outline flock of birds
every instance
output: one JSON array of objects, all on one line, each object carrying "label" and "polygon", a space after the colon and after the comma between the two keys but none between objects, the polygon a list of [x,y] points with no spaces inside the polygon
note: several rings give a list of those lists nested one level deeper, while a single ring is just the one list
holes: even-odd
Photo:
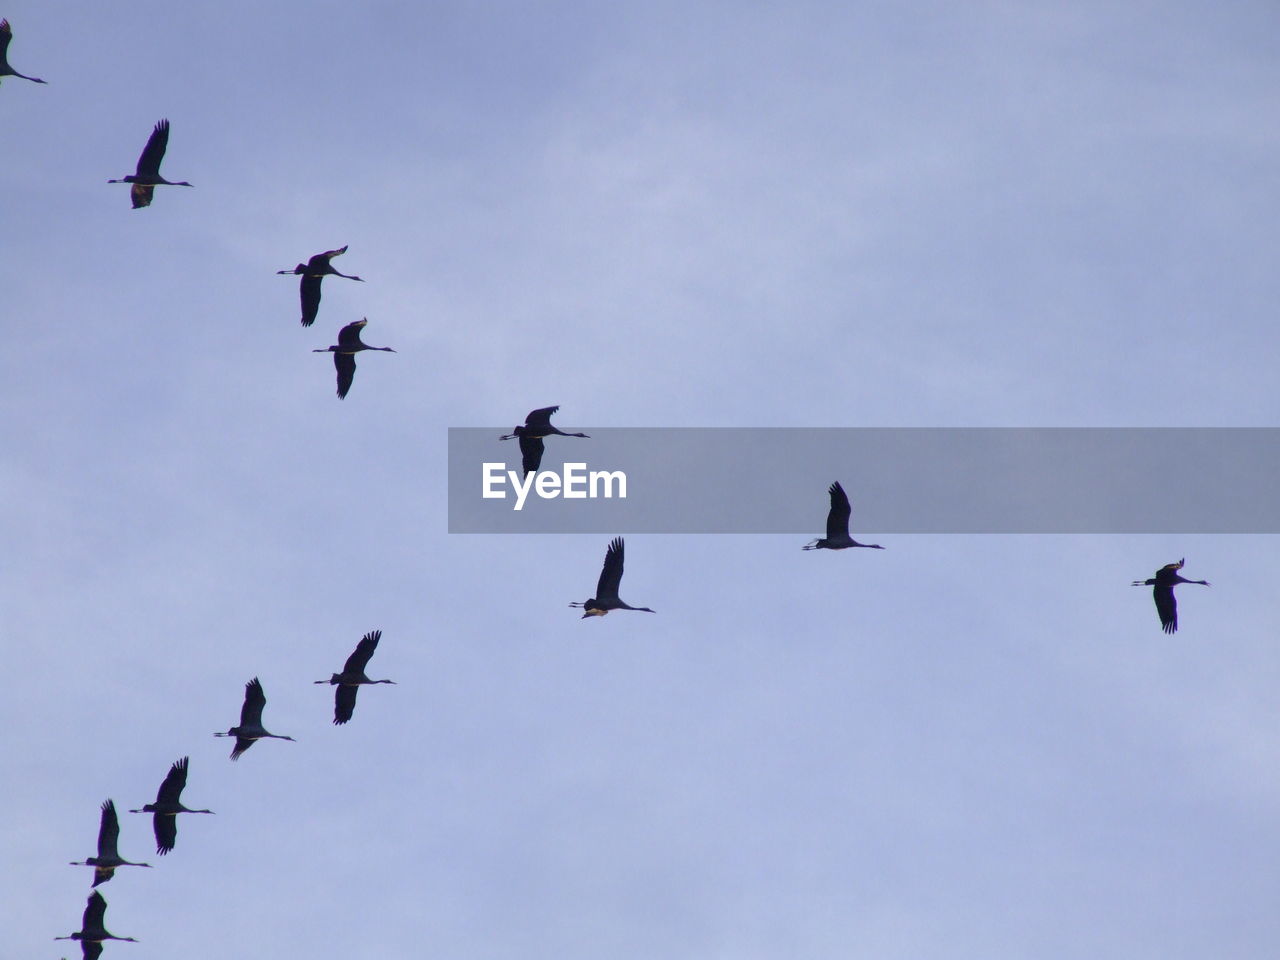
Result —
[{"label": "flock of birds", "polygon": [[[189,758],[184,756],[171,765],[153,801],[130,813],[151,813],[157,854],[166,855],[176,846],[178,813],[213,814],[212,810],[188,808],[180,799],[187,782]],[[352,719],[360,686],[395,683],[388,679],[371,680],[364,672],[382,637],[377,629],[363,636],[341,671],[315,683],[335,686],[334,724],[343,725]],[[192,187],[188,181],[170,181],[159,174],[171,131],[167,118],[156,123],[132,173],[108,183],[130,183],[133,209],[151,205],[156,185]],[[608,544],[594,596],[569,606],[583,610],[582,618],[601,617],[616,609],[655,613],[650,607],[631,606],[618,595],[626,557],[623,537],[616,537]],[[318,316],[323,278],[331,275],[363,283],[362,278],[335,270],[331,261],[347,252],[347,245],[315,255],[280,274],[300,276],[301,324],[309,328]],[[229,758],[235,761],[261,739],[295,740],[290,736],[270,733],[261,723],[266,696],[258,677],[246,682],[239,724],[213,736],[236,739]],[[111,880],[118,867],[151,868],[150,864],[126,860],[118,854],[119,822],[112,798],[101,804],[96,856],[71,864],[94,867],[92,888]],[[518,439],[525,476],[540,469],[547,436],[587,438],[588,434],[564,432],[549,422],[558,405],[531,410],[524,422],[499,440]],[[847,493],[838,481],[830,484],[826,535],[803,546],[803,550],[884,549],[881,545],[859,543],[849,533],[851,506]],[[1131,581],[1133,586],[1151,586],[1161,628],[1170,635],[1177,631],[1178,619],[1174,587],[1182,582],[1209,586],[1209,582],[1181,577],[1185,558],[1161,567],[1152,578]],[[345,398],[352,384],[356,367],[355,354],[367,350],[395,352],[392,348],[369,346],[360,337],[368,321],[364,318],[341,327],[337,344],[312,351],[333,353],[339,398]],[[80,940],[85,960],[98,960],[106,940],[137,942],[135,938],[116,936],[105,928],[106,899],[94,888],[87,901],[79,930],[55,940]],[[7,20],[0,20],[0,78],[11,76],[43,84],[44,80],[14,71],[6,58],[13,32]]]}]

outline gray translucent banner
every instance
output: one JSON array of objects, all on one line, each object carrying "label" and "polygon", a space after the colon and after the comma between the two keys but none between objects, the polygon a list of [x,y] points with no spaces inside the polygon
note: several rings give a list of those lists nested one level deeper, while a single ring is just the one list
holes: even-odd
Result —
[{"label": "gray translucent banner", "polygon": [[569,462],[572,493],[591,493],[590,472],[625,474],[625,499],[617,477],[596,476],[593,497],[542,496],[531,486],[519,511],[510,476],[488,488],[505,496],[484,498],[485,463],[496,464],[523,483],[518,440],[498,442],[502,429],[452,428],[448,432],[450,533],[781,533],[824,536],[829,484],[839,479],[852,501],[852,533],[1280,533],[1276,479],[1280,474],[1280,428],[596,428],[572,426],[590,439],[549,437],[540,470],[544,492],[550,494]]}]

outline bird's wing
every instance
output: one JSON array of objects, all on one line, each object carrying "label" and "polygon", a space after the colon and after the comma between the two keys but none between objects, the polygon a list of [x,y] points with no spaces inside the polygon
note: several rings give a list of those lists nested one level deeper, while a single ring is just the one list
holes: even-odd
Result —
[{"label": "bird's wing", "polygon": [[344,399],[352,385],[356,367],[355,354],[334,352],[333,357],[337,375],[337,396]]},{"label": "bird's wing", "polygon": [[328,267],[330,259],[343,255],[347,250],[349,246],[345,245],[340,248],[328,251],[322,254],[319,254],[312,258],[313,261],[321,259],[323,267]]},{"label": "bird's wing", "polygon": [[255,677],[245,685],[245,694],[240,717],[240,726],[257,726],[261,724],[261,715],[266,702],[265,694],[259,679]]},{"label": "bird's wing", "polygon": [[149,206],[153,200],[154,190],[153,185],[135,183],[131,185],[131,201],[133,210]]},{"label": "bird's wing", "polygon": [[97,866],[95,869],[94,880],[91,886],[95,887],[112,879],[115,871],[115,867],[105,867]]},{"label": "bird's wing", "polygon": [[98,960],[103,951],[103,944],[99,941],[82,940],[81,943],[83,960]]},{"label": "bird's wing", "polygon": [[1164,632],[1172,635],[1177,629],[1177,616],[1176,601],[1172,585],[1156,585],[1153,590],[1154,600]]},{"label": "bird's wing", "polygon": [[177,803],[186,783],[189,758],[184,757],[174,762],[158,791],[156,804]]},{"label": "bird's wing", "polygon": [[300,296],[302,315],[301,321],[303,326],[311,326],[317,316],[322,293],[321,289],[322,277],[308,273],[303,276],[300,283]]},{"label": "bird's wing", "polygon": [[153,829],[156,841],[158,855],[165,855],[175,847],[177,834],[177,815],[165,815],[157,812],[153,817]]},{"label": "bird's wing", "polygon": [[544,428],[550,426],[550,417],[559,410],[559,406],[551,406],[544,408],[540,408],[532,411],[527,415],[525,423],[526,428]]},{"label": "bird's wing", "polygon": [[848,498],[840,483],[835,481],[829,489],[830,499],[830,508],[827,520],[827,539],[840,539],[848,536],[848,531],[851,508]]},{"label": "bird's wing", "polygon": [[538,470],[543,456],[545,447],[544,442],[541,438],[536,437],[520,436],[519,441],[522,457],[522,464],[525,477],[530,473]]},{"label": "bird's wing", "polygon": [[357,698],[359,687],[355,685],[338,684],[335,693],[335,704],[334,725],[344,724],[352,718]]},{"label": "bird's wing", "polygon": [[377,648],[381,635],[381,630],[375,630],[365,635],[358,644],[356,649],[349,657],[344,666],[344,673],[354,673],[363,672],[368,662]]},{"label": "bird's wing", "polygon": [[100,826],[97,845],[99,859],[117,855],[117,845],[119,829],[118,817],[112,800],[109,799],[102,804]]},{"label": "bird's wing", "polygon": [[12,37],[12,31],[7,19],[0,20],[0,63],[4,62],[9,44]]},{"label": "bird's wing", "polygon": [[346,351],[356,347],[362,346],[360,335],[361,329],[368,323],[366,318],[346,325],[339,330],[338,346]]},{"label": "bird's wing", "polygon": [[155,126],[139,158],[136,170],[136,176],[140,179],[151,179],[158,178],[160,165],[166,151],[169,135],[169,122],[165,119],[161,119]]},{"label": "bird's wing", "polygon": [[86,908],[83,915],[82,931],[89,931],[101,929],[103,925],[107,904],[101,893],[94,891],[88,898]]},{"label": "bird's wing", "polygon": [[600,600],[613,599],[618,599],[618,593],[624,565],[624,540],[620,537],[616,537],[609,545],[603,565],[596,592],[596,599]]},{"label": "bird's wing", "polygon": [[257,741],[243,736],[238,736],[234,747],[230,755],[230,759],[235,761]]}]

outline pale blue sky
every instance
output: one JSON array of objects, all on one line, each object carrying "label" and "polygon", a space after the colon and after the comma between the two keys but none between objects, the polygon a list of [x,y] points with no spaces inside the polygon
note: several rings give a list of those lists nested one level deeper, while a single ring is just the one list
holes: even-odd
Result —
[{"label": "pale blue sky", "polygon": [[[123,814],[122,853],[157,864],[105,884],[108,928],[143,942],[107,946],[111,958],[270,956],[514,958],[1265,958],[1278,942],[1275,538],[1257,536],[912,536],[864,530],[887,551],[802,554],[821,529],[827,476],[816,477],[814,529],[783,537],[628,535],[624,598],[660,612],[582,621],[567,605],[593,591],[607,536],[447,536],[444,445],[448,426],[509,428],[534,407],[560,403],[567,426],[1274,426],[1280,416],[1275,327],[1280,13],[1272,4],[696,4],[100,3],[10,3],[15,67],[50,83],[0,83],[5,413],[0,597],[12,671],[2,706],[4,956],[65,956],[88,889],[98,805],[148,802],[171,761],[191,755],[188,802],[219,814],[182,822],[174,854],[156,859],[146,817]],[[400,682],[362,692],[353,723],[334,729],[326,678],[373,628],[384,634],[369,674]],[[193,183],[132,212],[122,177],[161,116],[173,123],[164,173]],[[297,324],[297,282],[274,271],[346,243],[341,269],[368,282],[327,281],[317,325]],[[1148,592],[1127,584],[1180,557],[1213,588],[1184,587],[1178,635],[1161,634]],[[234,766],[221,740],[253,675],[265,684],[267,727],[299,741],[259,743]],[[335,399],[331,358],[309,352],[364,315],[368,342],[400,351],[363,358],[349,398]]]}]

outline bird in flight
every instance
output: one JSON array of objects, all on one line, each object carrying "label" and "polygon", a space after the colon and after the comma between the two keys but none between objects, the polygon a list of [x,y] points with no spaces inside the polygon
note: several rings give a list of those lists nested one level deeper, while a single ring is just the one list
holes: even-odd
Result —
[{"label": "bird in flight", "polygon": [[184,812],[190,813],[213,814],[211,810],[203,809],[197,810],[188,808],[181,803],[180,796],[186,784],[189,758],[185,756],[174,762],[159,789],[155,803],[146,804],[140,809],[131,810],[132,813],[153,812],[153,826],[158,853],[163,856],[174,848],[176,841],[176,814]]},{"label": "bird in flight", "polygon": [[519,438],[524,476],[539,469],[544,451],[543,438],[553,435],[587,438],[586,433],[567,433],[550,424],[550,417],[558,411],[558,405],[532,410],[527,416],[523,426],[516,425],[511,434],[500,436],[500,440]]},{"label": "bird in flight", "polygon": [[359,685],[382,684],[392,684],[396,682],[388,679],[372,680],[367,677],[365,670],[368,662],[376,650],[381,637],[381,630],[375,630],[365,635],[348,658],[341,673],[334,673],[329,680],[319,680],[314,683],[336,685],[335,700],[334,725],[344,724],[351,719],[356,703]]},{"label": "bird in flight", "polygon": [[67,936],[58,937],[54,940],[77,940],[81,941],[84,960],[97,960],[102,951],[102,942],[106,940],[116,940],[132,942],[138,942],[134,937],[119,937],[107,931],[104,925],[105,912],[107,904],[101,893],[95,890],[88,898],[82,921],[82,929]]},{"label": "bird in flight", "polygon": [[1154,578],[1131,581],[1133,586],[1152,586],[1154,601],[1164,633],[1172,634],[1177,631],[1178,625],[1176,600],[1174,594],[1174,586],[1180,583],[1188,583],[1209,586],[1208,581],[1184,579],[1178,572],[1185,564],[1185,557],[1177,562],[1168,564],[1158,570]]},{"label": "bird in flight", "polygon": [[215,732],[216,737],[236,737],[236,742],[230,755],[230,759],[235,761],[259,739],[272,738],[293,741],[293,737],[269,733],[262,725],[262,711],[267,701],[260,680],[256,677],[246,683],[239,725],[231,727],[227,732]]},{"label": "bird in flight", "polygon": [[152,201],[155,185],[171,185],[191,187],[190,182],[170,182],[160,175],[159,168],[166,151],[169,135],[169,123],[167,119],[161,119],[155,126],[138,160],[135,173],[119,179],[108,180],[108,183],[130,183],[132,205],[134,209],[149,206]]},{"label": "bird in flight", "polygon": [[130,862],[121,858],[117,851],[119,824],[113,801],[109,798],[101,805],[101,815],[97,846],[97,856],[88,858],[82,862],[74,862],[70,865],[87,865],[95,867],[95,874],[92,886],[95,887],[111,879],[116,868],[120,866],[130,865],[149,868],[151,864]]},{"label": "bird in flight", "polygon": [[818,538],[801,548],[805,550],[822,549],[836,550],[856,547],[884,549],[881,545],[859,543],[851,537],[848,530],[851,511],[850,503],[842,485],[838,481],[829,486],[830,506],[826,526],[828,535],[824,538]]},{"label": "bird in flight", "polygon": [[7,60],[7,51],[12,38],[12,29],[6,18],[0,21],[0,78],[7,76],[13,76],[42,84],[46,84],[45,80],[24,75],[13,69]]},{"label": "bird in flight", "polygon": [[644,607],[632,607],[620,599],[618,593],[624,567],[624,539],[618,536],[609,545],[598,582],[596,596],[582,603],[572,602],[569,606],[585,610],[581,618],[607,615],[609,611],[619,609],[633,610],[653,613],[657,611]]},{"label": "bird in flight", "polygon": [[321,299],[321,283],[324,277],[331,275],[362,282],[362,277],[343,274],[331,266],[330,260],[345,253],[349,246],[345,246],[312,256],[306,264],[299,263],[294,269],[276,271],[282,275],[301,275],[300,296],[302,314],[301,322],[304,327],[309,327],[316,319]]},{"label": "bird in flight", "polygon": [[313,352],[332,352],[334,356],[334,363],[337,374],[337,396],[341,399],[345,398],[352,384],[356,367],[355,353],[365,350],[375,350],[389,352],[396,352],[393,348],[368,346],[360,340],[361,329],[369,322],[365,319],[345,325],[339,332],[338,343],[327,348],[313,350]]}]

